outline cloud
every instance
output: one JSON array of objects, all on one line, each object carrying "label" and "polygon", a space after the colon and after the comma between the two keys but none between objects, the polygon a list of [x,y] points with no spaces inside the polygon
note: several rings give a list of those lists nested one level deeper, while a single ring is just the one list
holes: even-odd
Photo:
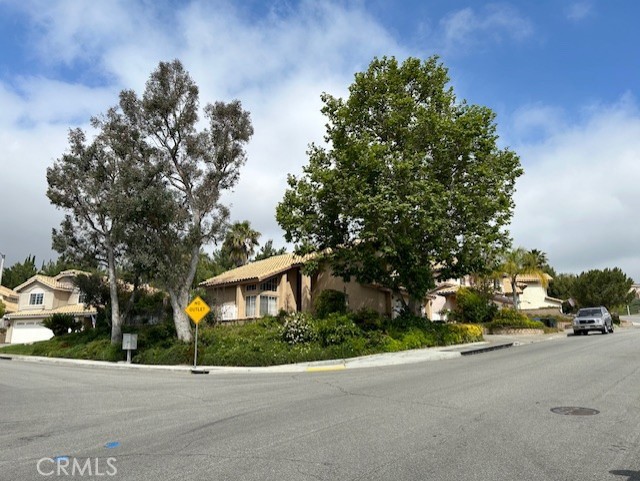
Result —
[{"label": "cloud", "polygon": [[[232,205],[232,220],[248,220],[263,233],[262,241],[272,237],[277,245],[283,243],[282,234],[275,221],[275,207],[285,191],[287,173],[299,173],[307,160],[305,152],[310,141],[322,141],[325,120],[320,113],[320,94],[325,91],[342,97],[355,72],[366,68],[373,56],[389,55],[406,56],[406,52],[384,28],[361,7],[327,2],[301,2],[294,7],[271,10],[259,18],[252,18],[235,2],[190,1],[167,8],[165,3],[123,1],[80,3],[72,1],[30,1],[13,4],[30,18],[33,49],[48,66],[41,75],[16,77],[0,82],[0,103],[11,107],[0,111],[1,140],[7,148],[0,151],[0,173],[4,182],[0,195],[2,205],[13,205],[12,213],[2,218],[11,229],[0,229],[0,245],[10,265],[32,253],[43,260],[53,257],[50,248],[51,227],[57,227],[62,214],[49,205],[46,195],[45,169],[65,151],[68,127],[86,127],[90,116],[98,114],[117,102],[117,91],[129,87],[141,94],[146,80],[159,61],[180,58],[199,86],[201,103],[238,98],[251,113],[255,134],[248,148],[249,157],[235,191],[225,197]],[[74,71],[72,81],[60,75],[61,65]]]},{"label": "cloud", "polygon": [[534,30],[531,22],[512,7],[504,4],[491,4],[478,11],[470,7],[459,10],[448,15],[440,21],[443,49],[447,52],[453,52],[465,51],[473,47],[490,43],[500,43],[506,40],[521,41],[531,36]]},{"label": "cloud", "polygon": [[568,7],[566,11],[566,15],[569,20],[574,22],[578,22],[583,20],[593,14],[593,5],[589,2],[577,2],[572,4]]},{"label": "cloud", "polygon": [[[549,133],[544,141],[518,145],[515,149],[521,156],[526,173],[517,184],[516,209],[511,231],[516,245],[539,249],[548,253],[552,265],[560,272],[579,272],[593,268],[621,267],[636,280],[640,280],[640,258],[635,240],[640,237],[640,224],[635,221],[640,198],[640,116],[636,100],[626,94],[617,104],[592,106],[585,109],[584,119],[576,125],[562,126],[557,130]],[[533,113],[534,117],[541,108],[535,107]]]}]

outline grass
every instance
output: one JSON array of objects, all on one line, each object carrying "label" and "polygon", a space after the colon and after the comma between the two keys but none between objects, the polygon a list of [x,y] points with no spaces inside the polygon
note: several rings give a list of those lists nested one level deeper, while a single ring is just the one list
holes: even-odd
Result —
[{"label": "grass", "polygon": [[[465,324],[435,324],[419,318],[403,318],[392,321],[383,319],[371,323],[371,316],[360,317],[348,314],[333,314],[324,319],[314,319],[305,315],[296,315],[297,319],[268,317],[245,325],[232,325],[204,326],[199,330],[198,365],[245,366],[266,366],[299,362],[346,358],[377,353],[399,351],[409,349],[482,341],[482,331],[478,326]],[[7,353],[82,359],[117,361],[125,359],[125,353],[120,347],[111,345],[108,330],[90,330],[81,333],[71,334],[28,345],[13,345],[0,349],[0,353]],[[189,364],[193,362],[193,344],[185,344],[177,340],[172,325],[160,325],[136,328],[126,327],[124,332],[138,332],[138,348],[133,358],[133,363],[148,364]]]}]

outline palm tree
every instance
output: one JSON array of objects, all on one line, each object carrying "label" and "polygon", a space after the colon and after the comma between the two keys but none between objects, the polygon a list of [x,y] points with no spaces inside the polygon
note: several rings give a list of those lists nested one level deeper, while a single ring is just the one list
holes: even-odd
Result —
[{"label": "palm tree", "polygon": [[547,277],[539,264],[540,259],[536,254],[521,247],[504,253],[499,269],[499,273],[504,276],[508,277],[511,285],[513,305],[514,309],[518,310],[517,277],[521,275],[533,275],[539,277],[541,283],[545,288],[548,283]]},{"label": "palm tree", "polygon": [[255,249],[259,244],[258,239],[261,234],[251,228],[249,221],[234,222],[227,232],[222,249],[226,252],[233,263],[237,267],[246,264],[255,251]]},{"label": "palm tree", "polygon": [[532,249],[528,252],[531,256],[531,259],[535,264],[538,268],[543,269],[548,267],[548,258],[546,253],[537,249]]}]

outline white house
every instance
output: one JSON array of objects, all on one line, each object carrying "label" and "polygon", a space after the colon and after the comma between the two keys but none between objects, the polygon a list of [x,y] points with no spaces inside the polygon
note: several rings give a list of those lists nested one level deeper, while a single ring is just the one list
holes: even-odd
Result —
[{"label": "white house", "polygon": [[84,272],[75,270],[67,270],[54,277],[42,275],[35,275],[19,286],[14,289],[18,296],[17,310],[5,316],[8,321],[8,329],[6,335],[6,342],[12,344],[27,343],[50,339],[54,333],[42,325],[43,321],[54,314],[69,314],[79,319],[87,319],[97,314],[96,310],[85,306],[80,297],[80,292],[73,282],[73,278]]}]

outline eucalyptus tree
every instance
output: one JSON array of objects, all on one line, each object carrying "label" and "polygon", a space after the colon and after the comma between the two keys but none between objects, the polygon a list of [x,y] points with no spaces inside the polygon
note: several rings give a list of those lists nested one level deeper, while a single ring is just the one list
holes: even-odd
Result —
[{"label": "eucalyptus tree", "polygon": [[67,211],[59,230],[53,229],[53,246],[67,261],[71,260],[83,264],[97,261],[106,267],[109,279],[111,310],[111,342],[120,343],[122,322],[119,308],[117,290],[117,264],[125,248],[124,229],[129,211],[128,182],[138,175],[137,170],[145,161],[147,150],[140,141],[140,136],[135,134],[135,128],[116,108],[112,108],[104,115],[92,118],[91,124],[97,133],[92,140],[88,140],[85,132],[78,128],[70,130],[68,138],[69,144],[68,150],[47,169],[48,197],[53,205]]},{"label": "eucalyptus tree", "polygon": [[191,327],[185,312],[198,265],[202,246],[222,237],[229,215],[228,208],[221,201],[221,193],[234,187],[239,179],[240,169],[246,160],[245,147],[253,133],[250,117],[238,100],[208,104],[203,109],[203,128],[200,127],[199,88],[178,60],[160,63],[147,82],[144,93],[139,97],[132,91],[123,91],[120,96],[120,105],[129,122],[139,131],[146,145],[151,149],[150,166],[164,178],[165,189],[157,199],[171,214],[167,219],[149,222],[148,216],[143,216],[139,223],[133,222],[138,233],[138,247],[146,247],[147,262],[154,266],[159,280],[169,293],[177,335],[182,341],[190,341],[192,337]]},{"label": "eucalyptus tree", "polygon": [[325,146],[312,144],[309,150],[309,162],[300,177],[288,176],[289,187],[277,209],[277,218],[287,241],[295,243],[297,252],[312,250],[323,253],[335,274],[347,279],[354,277],[361,282],[381,284],[393,290],[402,302],[406,291],[413,311],[435,284],[436,277],[447,278],[484,270],[483,259],[488,258],[508,244],[507,226],[512,214],[515,181],[522,173],[518,156],[510,150],[498,148],[494,113],[488,108],[457,100],[449,83],[448,71],[434,56],[424,61],[411,57],[400,64],[393,58],[373,59],[367,71],[356,74],[346,100],[324,93],[322,113],[327,117]]}]

